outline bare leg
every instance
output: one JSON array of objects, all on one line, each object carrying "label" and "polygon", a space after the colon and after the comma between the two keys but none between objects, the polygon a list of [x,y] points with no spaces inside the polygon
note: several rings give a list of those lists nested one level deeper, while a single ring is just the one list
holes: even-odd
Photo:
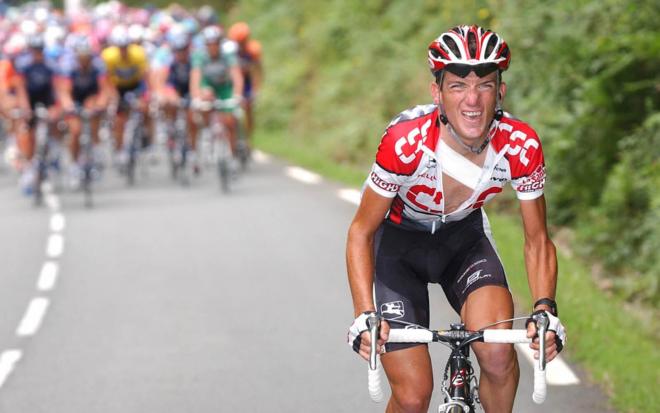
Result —
[{"label": "bare leg", "polygon": [[406,413],[427,412],[430,403],[433,386],[432,367],[427,345],[419,345],[413,347],[384,354],[381,358],[384,367],[392,390],[392,396],[389,401],[386,412],[391,413]]},{"label": "bare leg", "polygon": [[[496,344],[474,343],[472,347],[476,355],[481,369],[480,382],[480,398],[485,412],[511,412],[519,378],[519,371],[516,354],[511,344]],[[513,304],[511,295],[506,288],[498,286],[486,286],[476,290],[469,295],[461,310],[461,318],[465,323],[467,329],[476,330],[496,321],[512,318],[513,314]],[[503,323],[491,328],[511,328],[512,323]]]}]

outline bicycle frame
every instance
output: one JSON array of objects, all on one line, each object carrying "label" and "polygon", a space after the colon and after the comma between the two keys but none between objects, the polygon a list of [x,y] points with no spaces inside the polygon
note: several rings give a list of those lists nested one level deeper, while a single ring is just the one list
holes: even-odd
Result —
[{"label": "bicycle frame", "polygon": [[202,112],[210,112],[209,126],[213,137],[213,144],[212,148],[213,154],[213,159],[216,164],[222,192],[226,193],[230,191],[230,185],[232,170],[230,164],[234,156],[231,149],[229,133],[220,120],[219,111],[225,109],[236,109],[236,101],[216,100],[212,102],[200,101],[193,101],[193,107]]},{"label": "bicycle frame", "polygon": [[82,125],[80,137],[80,158],[83,173],[82,188],[85,199],[84,203],[86,207],[92,207],[93,202],[92,193],[92,183],[94,178],[94,174],[97,173],[93,152],[94,143],[92,137],[92,128],[91,123],[92,119],[100,115],[99,111],[91,111],[84,108],[77,108],[77,112],[80,117]]},{"label": "bicycle frame", "polygon": [[36,206],[40,206],[43,201],[42,185],[47,176],[49,149],[49,131],[50,123],[48,109],[41,105],[37,105],[34,111],[34,115],[37,119],[35,130],[35,149],[36,165],[37,169],[34,184],[34,202]]},{"label": "bicycle frame", "polygon": [[135,182],[135,172],[138,161],[139,153],[143,145],[142,138],[143,138],[144,118],[140,105],[140,98],[131,94],[127,94],[126,97],[130,107],[127,120],[124,126],[124,145],[128,145],[128,161],[126,173],[128,185],[132,186]]}]

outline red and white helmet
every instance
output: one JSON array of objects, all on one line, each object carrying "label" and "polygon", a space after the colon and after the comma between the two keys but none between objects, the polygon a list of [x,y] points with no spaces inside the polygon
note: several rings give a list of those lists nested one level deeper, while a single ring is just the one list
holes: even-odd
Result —
[{"label": "red and white helmet", "polygon": [[[479,67],[486,69],[493,65],[501,71],[507,70],[510,62],[511,56],[507,43],[496,33],[475,25],[470,26],[464,25],[455,27],[444,33],[430,43],[428,50],[428,61],[431,72],[436,75],[448,65],[471,66],[475,69]],[[482,76],[479,70],[475,70],[478,76]]]}]

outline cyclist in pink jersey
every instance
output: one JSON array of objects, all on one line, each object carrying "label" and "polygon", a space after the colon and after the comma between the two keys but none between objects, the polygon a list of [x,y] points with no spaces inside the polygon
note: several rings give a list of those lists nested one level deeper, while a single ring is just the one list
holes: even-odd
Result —
[{"label": "cyclist in pink jersey", "polygon": [[[443,33],[429,45],[428,60],[435,79],[430,85],[434,104],[409,109],[396,116],[385,130],[357,212],[349,230],[347,245],[347,267],[356,318],[349,330],[348,344],[364,358],[369,356],[368,316],[375,313],[386,319],[425,326],[429,325],[428,283],[440,283],[451,305],[469,329],[478,329],[496,321],[513,317],[513,303],[502,264],[497,254],[483,205],[501,191],[505,183],[510,182],[519,200],[525,236],[525,260],[535,311],[547,311],[551,321],[546,352],[549,361],[561,351],[566,340],[565,331],[558,318],[555,300],[557,273],[555,248],[547,233],[544,195],[545,167],[540,140],[532,127],[502,111],[501,104],[507,91],[501,73],[508,68],[511,57],[508,46],[497,33],[475,26],[460,26]],[[433,386],[431,363],[426,344],[384,344],[390,328],[404,328],[403,324],[385,321],[378,341],[382,362],[392,389],[387,412],[427,412]],[[474,343],[473,348],[481,368],[480,393],[482,404],[487,412],[511,412],[518,381],[519,371],[513,346]],[[528,336],[535,336],[535,325],[528,322]],[[538,338],[531,347],[538,351]],[[496,327],[511,328],[506,322]]]}]

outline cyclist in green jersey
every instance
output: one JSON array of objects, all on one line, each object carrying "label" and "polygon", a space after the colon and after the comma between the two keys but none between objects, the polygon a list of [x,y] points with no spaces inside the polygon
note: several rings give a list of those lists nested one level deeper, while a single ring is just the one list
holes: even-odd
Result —
[{"label": "cyclist in green jersey", "polygon": [[[235,153],[237,123],[232,111],[240,104],[244,81],[238,62],[235,43],[225,40],[222,29],[217,26],[208,26],[202,32],[206,48],[194,52],[191,59],[192,67],[190,82],[190,91],[192,99],[207,102],[213,102],[217,100],[222,100],[232,104],[220,111],[220,117],[221,121],[228,131],[232,152]],[[209,113],[205,111],[203,119],[204,126],[209,126]]]}]

